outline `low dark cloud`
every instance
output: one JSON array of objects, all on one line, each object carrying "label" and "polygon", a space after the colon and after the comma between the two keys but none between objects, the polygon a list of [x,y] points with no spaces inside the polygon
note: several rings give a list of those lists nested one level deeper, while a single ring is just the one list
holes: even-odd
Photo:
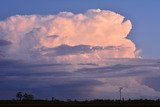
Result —
[{"label": "low dark cloud", "polygon": [[2,50],[1,47],[10,45],[13,44],[9,41],[4,40],[0,39],[0,58],[3,57],[5,57],[5,53],[3,48]]},{"label": "low dark cloud", "polygon": [[70,98],[73,99],[102,98],[117,98],[118,94],[117,91],[120,86],[124,87],[125,98],[141,98],[139,97],[146,98],[157,98],[160,94],[160,88],[158,84],[160,74],[159,69],[160,66],[157,60],[150,60],[146,61],[142,60],[137,60],[138,62],[135,60],[127,59],[125,63],[123,61],[115,64],[107,65],[100,67],[99,65],[91,64],[80,64],[76,65],[78,68],[74,69],[75,65],[66,64],[46,63],[33,64],[18,60],[0,60],[0,73],[1,71],[0,78],[0,92],[9,93],[7,96],[5,94],[1,94],[0,99],[9,98],[13,98],[17,91],[25,91],[33,93],[37,98],[48,98],[55,97],[61,99],[66,99]]},{"label": "low dark cloud", "polygon": [[[105,47],[97,46],[83,45],[71,46],[63,44],[63,45],[58,46],[54,48],[43,48],[42,47],[41,52],[46,52],[46,54],[44,55],[49,56],[54,56],[69,55],[76,55],[81,54],[92,53],[96,51],[100,51],[104,50],[102,51],[106,50],[110,51],[117,50],[117,51],[122,50],[128,47],[123,48],[125,47],[121,46],[107,46]],[[52,39],[52,36],[51,37]]]},{"label": "low dark cloud", "polygon": [[145,84],[150,87],[151,87],[157,91],[160,91],[160,87],[159,83],[160,79],[160,76],[155,76],[157,77],[148,77],[148,78],[144,80],[144,84]]},{"label": "low dark cloud", "polygon": [[10,44],[13,44],[9,41],[4,40],[0,39],[0,46],[12,45]]}]

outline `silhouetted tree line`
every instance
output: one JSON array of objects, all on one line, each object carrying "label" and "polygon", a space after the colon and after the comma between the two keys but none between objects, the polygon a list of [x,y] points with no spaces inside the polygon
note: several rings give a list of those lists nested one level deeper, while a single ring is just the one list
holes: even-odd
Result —
[{"label": "silhouetted tree line", "polygon": [[34,96],[33,95],[29,93],[17,92],[16,95],[17,100],[34,100]]},{"label": "silhouetted tree line", "polygon": [[[24,104],[26,100],[27,101],[30,101],[32,103],[50,104],[141,104],[139,105],[144,104],[156,104],[160,105],[160,99],[154,100],[143,99],[131,100],[132,99],[124,100],[125,99],[121,100],[111,100],[107,99],[109,100],[100,99],[88,100],[80,101],[76,100],[68,99],[65,101],[56,99],[53,97],[52,96],[51,100],[47,100],[46,98],[46,100],[38,99],[35,100],[33,95],[29,93],[17,92],[16,95],[17,100],[18,100],[17,102],[22,101],[23,101]],[[10,100],[10,102],[15,102],[17,101],[13,100]],[[2,102],[1,100],[0,102]]]}]

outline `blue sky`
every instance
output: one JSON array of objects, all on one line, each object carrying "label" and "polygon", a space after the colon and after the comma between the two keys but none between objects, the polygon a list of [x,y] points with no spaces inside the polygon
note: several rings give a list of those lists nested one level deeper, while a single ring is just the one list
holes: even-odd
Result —
[{"label": "blue sky", "polygon": [[133,28],[129,38],[131,38],[136,44],[138,48],[142,50],[142,56],[146,58],[160,58],[160,50],[158,49],[160,37],[160,32],[159,28],[160,24],[160,20],[159,22],[160,16],[159,9],[160,1],[158,0],[131,0],[133,1],[123,0],[119,1],[115,0],[100,0],[102,1],[96,0],[89,0],[87,1],[79,0],[30,0],[25,1],[19,0],[12,0],[14,1],[6,0],[1,0],[0,3],[0,20],[3,20],[10,16],[16,15],[18,14],[22,15],[39,14],[41,15],[56,14],[62,11],[70,11],[74,13],[82,13],[89,9],[93,9],[97,8],[114,11],[119,13],[126,17],[126,18],[131,20],[133,24]]}]

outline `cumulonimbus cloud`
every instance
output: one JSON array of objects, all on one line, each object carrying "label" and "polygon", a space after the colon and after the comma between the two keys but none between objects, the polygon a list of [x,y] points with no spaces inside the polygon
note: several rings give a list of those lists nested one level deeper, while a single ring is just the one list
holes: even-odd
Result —
[{"label": "cumulonimbus cloud", "polygon": [[[108,58],[136,58],[137,56],[135,52],[136,50],[135,44],[129,39],[127,37],[132,28],[132,24],[131,24],[130,20],[125,20],[125,17],[121,15],[111,11],[102,10],[98,9],[91,9],[84,13],[74,14],[70,12],[62,12],[56,15],[40,16],[42,15],[20,15],[12,16],[3,21],[0,21],[0,38],[7,41],[10,41],[12,44],[5,50],[8,57],[14,58],[27,59],[48,59],[56,61],[76,61],[79,59],[86,61],[89,59],[94,61],[103,59]],[[72,51],[68,50],[66,51],[58,47],[64,46],[64,45],[68,47]]]}]

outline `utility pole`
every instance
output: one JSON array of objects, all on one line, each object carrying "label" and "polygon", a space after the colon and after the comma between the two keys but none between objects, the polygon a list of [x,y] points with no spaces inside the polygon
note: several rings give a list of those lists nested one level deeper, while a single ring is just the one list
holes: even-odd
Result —
[{"label": "utility pole", "polygon": [[120,100],[122,100],[122,91],[123,87],[119,87],[119,88]]}]

